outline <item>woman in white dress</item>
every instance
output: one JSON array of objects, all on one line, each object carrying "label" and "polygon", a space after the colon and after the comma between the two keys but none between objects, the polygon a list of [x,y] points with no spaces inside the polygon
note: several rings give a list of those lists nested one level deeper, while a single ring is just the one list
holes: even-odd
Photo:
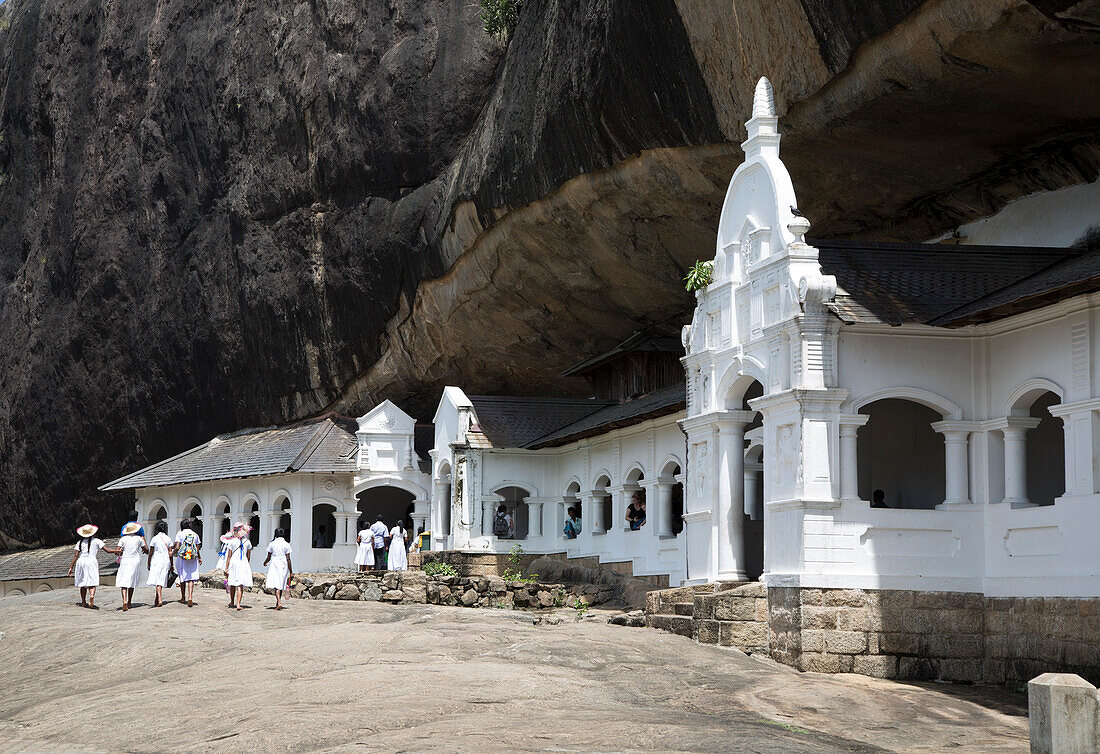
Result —
[{"label": "woman in white dress", "polygon": [[201,550],[201,538],[191,527],[193,521],[189,518],[185,518],[181,521],[180,530],[174,540],[174,552],[181,593],[181,602],[193,607],[193,599],[194,587],[199,578],[198,570],[202,563]]},{"label": "woman in white dress", "polygon": [[290,579],[292,578],[291,547],[285,539],[285,531],[281,528],[276,528],[274,538],[267,548],[267,556],[263,564],[269,568],[265,582],[265,588],[273,590],[276,598],[275,610],[284,609],[282,602],[284,592],[289,586]]},{"label": "woman in white dress", "polygon": [[167,585],[167,579],[171,564],[171,552],[173,545],[171,538],[167,535],[167,523],[163,520],[158,520],[155,526],[155,535],[149,544],[148,567],[149,573],[146,584],[155,587],[155,600],[154,607],[163,607],[163,590]]},{"label": "woman in white dress", "polygon": [[234,538],[232,531],[230,531],[220,537],[219,541],[220,543],[219,557],[215,569],[226,573],[224,584],[226,593],[229,597],[229,607],[233,607],[233,603],[232,592],[228,583],[228,567],[227,563],[228,547],[228,542]]},{"label": "woman in white dress", "polygon": [[407,533],[403,526],[403,523],[399,520],[390,532],[390,542],[387,559],[388,566],[388,570],[395,571],[405,571],[408,567],[407,563],[406,544],[405,544]]},{"label": "woman in white dress", "polygon": [[253,586],[253,579],[249,560],[252,547],[248,537],[249,527],[242,522],[237,522],[232,530],[233,537],[227,544],[228,584],[235,608],[239,611],[243,609],[241,605],[244,588]]},{"label": "woman in white dress", "polygon": [[68,576],[74,576],[75,586],[79,588],[81,599],[81,606],[93,609],[99,609],[94,603],[96,589],[99,584],[99,575],[97,555],[100,550],[117,555],[121,553],[121,548],[107,547],[103,541],[94,536],[99,528],[89,523],[78,528],[77,532],[81,539],[74,547],[74,555],[68,571]]},{"label": "woman in white dress", "polygon": [[359,531],[357,537],[357,550],[354,562],[357,565],[360,572],[364,572],[372,568],[375,564],[374,549],[373,545],[374,541],[374,534],[370,528],[366,527]]},{"label": "woman in white dress", "polygon": [[120,588],[122,599],[122,610],[127,612],[130,608],[134,591],[139,582],[142,554],[146,554],[149,550],[144,538],[137,533],[142,529],[139,523],[129,522],[123,527],[119,545],[122,552],[115,580],[116,586]]}]

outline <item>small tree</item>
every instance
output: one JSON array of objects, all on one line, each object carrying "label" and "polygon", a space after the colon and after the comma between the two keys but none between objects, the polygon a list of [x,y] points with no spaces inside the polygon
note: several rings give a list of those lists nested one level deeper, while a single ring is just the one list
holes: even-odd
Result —
[{"label": "small tree", "polygon": [[479,0],[482,19],[486,33],[501,39],[510,38],[518,22],[520,0]]},{"label": "small tree", "polygon": [[694,265],[689,269],[687,274],[684,278],[685,288],[689,291],[694,291],[707,287],[713,280],[713,261],[696,261]]}]

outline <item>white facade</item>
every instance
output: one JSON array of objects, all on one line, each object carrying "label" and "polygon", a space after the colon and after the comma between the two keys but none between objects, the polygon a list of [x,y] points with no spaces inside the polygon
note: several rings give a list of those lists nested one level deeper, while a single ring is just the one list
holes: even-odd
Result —
[{"label": "white facade", "polygon": [[[684,330],[688,384],[688,478],[685,516],[688,582],[742,578],[745,444],[760,436],[763,440],[765,575],[768,585],[966,591],[998,596],[1100,596],[1100,551],[1092,545],[1100,531],[1096,444],[1100,427],[1097,359],[1100,298],[1088,294],[984,325],[949,329],[915,325],[843,324],[825,308],[836,294],[836,280],[821,273],[816,250],[802,240],[810,223],[790,210],[797,205],[789,175],[778,155],[779,137],[769,84],[761,80],[744,144],[746,159],[733,176],[722,211],[712,285],[699,292],[692,325]],[[931,503],[888,509],[870,508],[869,491],[861,492],[861,477],[880,472],[899,481],[911,449],[901,443],[891,471],[889,458],[870,470],[859,468],[860,456],[882,455],[889,427],[912,404],[932,412],[927,441],[942,448],[942,467],[927,477],[944,479]],[[1049,442],[1052,458],[1064,447],[1064,468],[1056,471],[1064,491],[1046,506],[1028,500],[1028,474],[1048,471],[1033,460],[1040,419],[1030,414],[1038,398],[1057,396],[1049,411],[1064,424],[1061,437]],[[876,449],[859,446],[876,404],[895,413],[875,433]],[[763,428],[746,436],[743,428],[759,415]],[[919,484],[908,496],[930,498]],[[744,402],[754,383],[761,395]]]},{"label": "white facade", "polygon": [[[508,552],[517,542],[527,553],[565,553],[570,557],[596,557],[603,563],[630,562],[635,575],[665,575],[674,586],[685,577],[683,535],[678,533],[673,508],[678,489],[683,490],[684,436],[677,424],[683,412],[647,421],[556,448],[533,450],[470,447],[467,436],[477,417],[472,403],[458,387],[446,388],[435,417],[436,444],[433,455],[433,549],[455,549],[472,552]],[[499,539],[492,534],[492,514],[502,502],[517,513],[517,539]],[[631,532],[624,517],[634,490],[645,490],[647,523],[639,529]],[[574,540],[565,539],[563,532],[566,510],[580,504],[583,532]]]},{"label": "white facade", "polygon": [[[421,471],[413,444],[415,421],[387,399],[358,420],[356,473],[297,473],[238,478],[137,489],[137,510],[149,537],[158,518],[166,518],[169,534],[174,536],[183,517],[198,517],[202,522],[202,555],[204,568],[212,568],[217,559],[218,538],[231,522],[241,520],[254,525],[253,540],[259,548],[252,558],[252,570],[262,570],[263,552],[277,527],[289,528],[295,569],[304,572],[351,565],[354,558],[359,520],[373,521],[376,512],[383,512],[389,527],[405,512],[391,504],[379,506],[372,502],[372,494],[399,489],[413,506],[412,518],[414,530],[428,521],[429,475]],[[321,525],[326,526],[324,546],[316,547]]]}]

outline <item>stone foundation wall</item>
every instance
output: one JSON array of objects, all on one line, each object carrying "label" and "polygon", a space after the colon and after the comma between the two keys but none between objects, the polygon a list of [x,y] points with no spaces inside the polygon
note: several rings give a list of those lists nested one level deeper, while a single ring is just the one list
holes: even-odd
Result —
[{"label": "stone foundation wall", "polygon": [[[295,583],[287,593],[293,598],[359,601],[383,601],[408,604],[421,603],[504,609],[574,607],[581,603],[594,606],[614,601],[616,597],[614,590],[604,585],[530,582],[507,582],[495,576],[430,577],[420,571],[334,574],[295,574]],[[201,576],[200,583],[207,588],[224,589],[225,572],[214,571]],[[251,593],[264,592],[265,574],[253,573],[253,586],[246,590]]]},{"label": "stone foundation wall", "polygon": [[988,598],[980,594],[889,590],[813,589],[753,585],[715,585],[651,592],[646,606],[649,625],[692,636],[695,640],[769,654],[773,659],[808,672],[851,672],[886,678],[1020,684],[1044,672],[1073,672],[1093,682],[1100,680],[1100,599],[1032,598]]}]

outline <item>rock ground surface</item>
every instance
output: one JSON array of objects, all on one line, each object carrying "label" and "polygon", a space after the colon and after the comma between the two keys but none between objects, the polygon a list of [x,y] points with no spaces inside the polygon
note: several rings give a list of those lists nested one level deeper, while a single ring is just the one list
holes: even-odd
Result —
[{"label": "rock ground surface", "polygon": [[616,750],[799,752],[943,751],[1023,752],[1028,749],[1025,699],[994,689],[901,684],[856,676],[801,674],[788,668],[657,631],[609,626],[596,614],[580,622],[566,610],[561,624],[532,625],[534,614],[431,606],[294,600],[287,612],[270,611],[271,598],[249,595],[243,612],[227,611],[221,595],[203,590],[195,607],[147,608],[145,589],[138,593],[134,612],[120,613],[115,589],[101,591],[99,612],[80,610],[71,591],[0,600],[0,751],[205,751],[227,747],[233,751]]}]

